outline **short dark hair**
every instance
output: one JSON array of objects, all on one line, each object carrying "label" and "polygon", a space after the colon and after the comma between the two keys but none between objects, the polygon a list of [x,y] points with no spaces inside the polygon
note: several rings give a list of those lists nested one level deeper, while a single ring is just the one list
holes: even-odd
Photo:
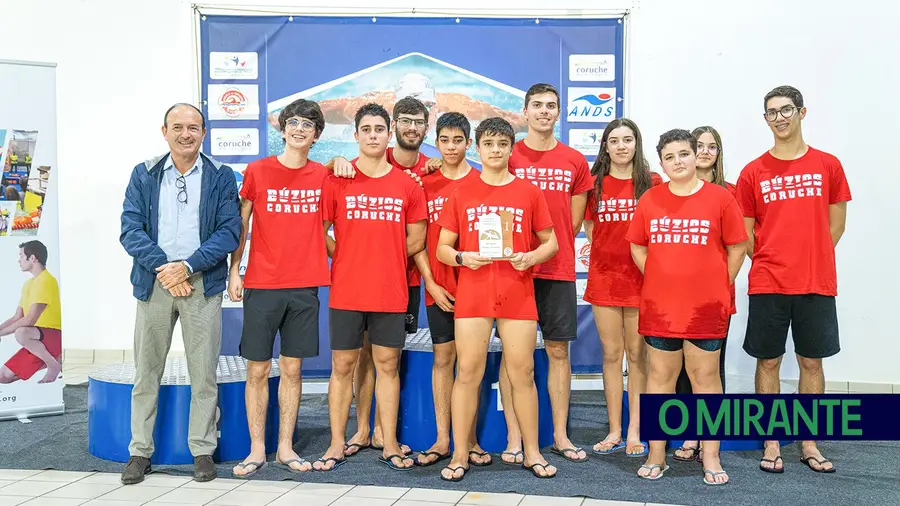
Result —
[{"label": "short dark hair", "polygon": [[423,114],[426,122],[429,120],[429,111],[421,101],[411,96],[407,96],[402,98],[395,103],[393,109],[393,117],[394,121],[398,120],[400,114],[416,115]]},{"label": "short dark hair", "polygon": [[656,149],[661,159],[661,152],[669,143],[685,141],[690,145],[692,151],[696,154],[697,146],[697,140],[688,130],[682,129],[672,129],[662,134],[659,139]]},{"label": "short dark hair", "polygon": [[524,105],[526,109],[532,96],[534,95],[546,93],[553,93],[556,97],[558,106],[560,102],[560,96],[558,91],[553,85],[545,83],[538,83],[533,85],[527,90],[524,101]]},{"label": "short dark hair", "polygon": [[481,139],[486,135],[499,136],[507,137],[511,143],[515,143],[515,133],[510,123],[506,120],[500,117],[491,117],[481,122],[476,129],[476,144],[480,144]]},{"label": "short dark hair", "polygon": [[311,121],[315,124],[315,138],[319,137],[323,131],[325,126],[325,121],[323,113],[318,103],[304,99],[298,99],[286,106],[279,115],[278,119],[281,133],[285,131],[287,121],[295,116],[307,119]]},{"label": "short dark hair", "polygon": [[456,112],[452,112],[441,115],[436,122],[436,134],[439,138],[443,129],[458,129],[462,131],[466,140],[469,140],[471,132],[471,127],[469,122],[463,114]]},{"label": "short dark hair", "polygon": [[355,116],[355,127],[358,131],[360,122],[364,116],[376,116],[384,119],[386,127],[390,128],[391,120],[390,116],[384,107],[375,103],[369,103],[359,108]]},{"label": "short dark hair", "polygon": [[43,266],[45,266],[48,258],[48,251],[45,245],[41,242],[37,240],[32,240],[19,244],[19,248],[22,249],[26,258],[33,256]]},{"label": "short dark hair", "polygon": [[784,97],[790,99],[795,107],[800,108],[804,107],[803,97],[800,91],[793,86],[783,85],[784,86],[779,86],[773,89],[765,95],[764,102],[764,112],[767,108],[767,105],[769,100],[776,97]]},{"label": "short dark hair", "polygon": [[167,122],[169,114],[176,108],[180,106],[184,106],[189,107],[193,109],[200,115],[202,128],[205,130],[206,128],[206,120],[205,116],[201,110],[197,107],[191,104],[187,103],[177,103],[168,108],[164,116],[164,127],[168,128],[168,124]]}]

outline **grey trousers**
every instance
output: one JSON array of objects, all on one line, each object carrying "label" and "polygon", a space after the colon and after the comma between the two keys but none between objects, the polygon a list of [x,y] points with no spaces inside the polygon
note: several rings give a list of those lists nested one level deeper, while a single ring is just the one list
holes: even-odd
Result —
[{"label": "grey trousers", "polygon": [[180,318],[191,390],[188,441],[189,448],[193,456],[212,455],[217,446],[217,387],[216,374],[221,345],[221,317],[222,295],[204,296],[202,274],[198,273],[190,278],[193,290],[188,297],[174,297],[156,280],[149,301],[138,301],[134,340],[135,384],[133,389],[131,418],[132,438],[129,448],[130,455],[150,458],[154,452],[153,432],[157,414],[159,388],[176,321]]}]

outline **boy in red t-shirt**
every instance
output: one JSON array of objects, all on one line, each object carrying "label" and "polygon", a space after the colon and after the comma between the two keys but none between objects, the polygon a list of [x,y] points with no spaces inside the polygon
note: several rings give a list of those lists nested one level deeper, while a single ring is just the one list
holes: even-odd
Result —
[{"label": "boy in red t-shirt", "polygon": [[[648,190],[640,199],[626,237],[631,244],[632,257],[644,276],[640,304],[639,333],[646,338],[649,364],[646,393],[673,394],[683,360],[686,365],[694,394],[722,394],[718,365],[720,349],[726,335],[731,306],[730,288],[743,262],[747,237],[739,206],[726,188],[700,180],[696,173],[696,140],[688,131],[677,129],[662,134],[657,147],[662,167],[671,181]],[[703,482],[708,485],[721,485],[728,482],[728,476],[720,465],[718,441],[703,441]],[[638,471],[639,478],[660,479],[666,471],[666,441],[650,441],[648,458]]]},{"label": "boy in red t-shirt", "polygon": [[332,371],[329,387],[329,408],[332,437],[331,446],[314,465],[315,470],[329,471],[346,462],[348,447],[345,434],[353,392],[353,373],[363,345],[363,332],[368,329],[376,373],[375,389],[379,404],[379,416],[383,432],[383,453],[379,461],[396,470],[406,469],[414,465],[413,458],[406,457],[395,437],[399,399],[399,360],[406,336],[404,328],[408,294],[406,270],[408,258],[425,248],[426,214],[424,191],[416,182],[386,161],[385,152],[390,136],[390,117],[383,107],[373,103],[362,107],[356,114],[356,135],[360,148],[360,156],[354,164],[358,173],[351,179],[330,176],[323,188],[322,207],[325,231],[334,225],[334,240],[326,236],[326,245],[332,257],[332,281],[329,299],[330,340],[332,352]]},{"label": "boy in red t-shirt", "polygon": [[509,170],[508,163],[515,137],[512,127],[506,120],[498,117],[483,121],[476,130],[476,144],[483,165],[480,177],[461,184],[451,196],[438,221],[441,228],[437,256],[444,265],[467,268],[460,269],[454,310],[458,373],[452,389],[451,411],[454,440],[454,452],[450,464],[441,472],[442,480],[460,481],[469,469],[470,434],[477,408],[478,391],[484,374],[487,351],[493,325],[496,320],[512,387],[512,394],[524,441],[523,467],[540,477],[554,477],[557,470],[542,457],[538,444],[538,422],[537,399],[533,374],[533,356],[535,347],[538,315],[532,269],[552,258],[558,250],[552,219],[544,197],[538,188],[514,176]]},{"label": "boy in red t-shirt", "polygon": [[[319,310],[318,287],[331,284],[324,236],[321,231],[320,197],[328,172],[323,165],[308,159],[309,150],[324,129],[325,121],[319,104],[301,98],[285,107],[279,115],[279,124],[285,144],[284,153],[252,162],[246,168],[240,193],[242,229],[237,249],[231,255],[228,294],[232,301],[243,301],[243,327],[240,348],[241,356],[248,360],[246,395],[247,414],[251,440],[250,456],[233,468],[234,476],[243,478],[255,474],[266,462],[265,432],[269,374],[276,333],[280,331],[281,343],[279,362],[281,377],[279,388],[279,408],[282,416],[275,462],[298,472],[310,471],[311,465],[296,454],[292,447],[300,398],[302,358],[319,356]],[[242,280],[240,266],[249,232],[251,216],[254,223],[246,272]]]},{"label": "boy in red t-shirt", "polygon": [[[840,161],[832,155],[808,146],[803,140],[801,125],[806,113],[801,93],[791,86],[779,86],[764,96],[765,118],[774,136],[774,146],[744,168],[738,180],[736,197],[742,209],[750,241],[748,252],[752,261],[748,279],[749,311],[743,350],[757,359],[756,378],[757,393],[779,394],[779,373],[789,326],[792,332],[800,373],[799,392],[805,394],[824,394],[824,376],[821,359],[836,355],[840,350],[836,305],[837,285],[835,248],[844,232],[847,202],[851,200],[851,193]],[[802,441],[801,460],[816,472],[834,472],[834,465],[822,456],[814,441]],[[763,471],[781,473],[783,466],[778,441],[767,441],[760,467]]]},{"label": "boy in red t-shirt", "polygon": [[[416,254],[414,260],[424,280],[428,323],[434,351],[434,360],[432,377],[435,417],[437,433],[435,443],[426,451],[417,455],[417,463],[422,466],[431,465],[450,457],[450,396],[452,388],[456,358],[454,318],[454,307],[459,268],[441,263],[436,256],[441,228],[438,223],[448,199],[458,187],[473,179],[479,179],[481,173],[470,166],[466,158],[466,152],[471,143],[471,126],[462,113],[451,112],[442,115],[436,122],[437,146],[442,155],[442,164],[439,170],[422,177],[422,182],[426,197],[428,213],[428,226],[425,251]],[[474,421],[470,436],[470,463],[479,466],[489,465],[492,461],[491,456],[477,445]]]}]

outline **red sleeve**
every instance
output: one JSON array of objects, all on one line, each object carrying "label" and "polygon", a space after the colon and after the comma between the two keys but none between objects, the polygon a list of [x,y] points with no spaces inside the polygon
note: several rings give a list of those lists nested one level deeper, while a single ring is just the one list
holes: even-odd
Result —
[{"label": "red sleeve", "polygon": [[756,203],[755,186],[752,180],[750,173],[752,169],[751,166],[747,166],[741,173],[736,186],[735,197],[739,205],[744,217],[752,218],[756,218]]},{"label": "red sleeve", "polygon": [[657,173],[655,172],[651,172],[651,187],[654,187],[659,185],[663,183],[664,181],[662,177]]},{"label": "red sleeve", "polygon": [[648,200],[645,193],[645,197],[639,200],[630,225],[626,235],[626,241],[643,246],[647,246],[649,242],[644,216],[644,209],[647,205]]},{"label": "red sleeve", "polygon": [[440,227],[448,230],[454,233],[459,234],[460,227],[459,226],[457,208],[457,192],[455,189],[445,204],[437,223]]},{"label": "red sleeve", "polygon": [[735,199],[726,197],[726,203],[722,210],[721,223],[721,233],[724,244],[729,246],[737,244],[747,240],[748,238],[740,207]]},{"label": "red sleeve", "polygon": [[537,232],[548,229],[553,227],[553,222],[550,213],[548,205],[542,191],[535,186],[529,183],[532,190],[532,231]]},{"label": "red sleeve", "polygon": [[831,167],[830,186],[829,205],[850,201],[852,198],[848,182],[847,182],[844,170],[839,160],[834,159]]},{"label": "red sleeve", "polygon": [[423,188],[418,183],[414,183],[411,187],[412,189],[409,193],[409,205],[407,211],[407,223],[414,223],[427,220],[426,201],[425,194]]},{"label": "red sleeve", "polygon": [[589,167],[585,157],[579,152],[575,151],[572,156],[573,156],[576,169],[575,178],[573,186],[574,190],[571,194],[576,195],[589,191],[593,188],[594,182],[591,176]]},{"label": "red sleeve", "polygon": [[243,179],[239,195],[243,198],[249,201],[254,201],[256,196],[255,189],[255,172],[256,162],[248,164],[243,173]]},{"label": "red sleeve", "polygon": [[734,198],[736,195],[736,187],[735,185],[731,183],[726,181],[725,184],[727,189]]},{"label": "red sleeve", "polygon": [[336,215],[336,199],[337,189],[333,180],[334,176],[330,176],[325,179],[321,198],[321,209],[323,221],[334,222]]},{"label": "red sleeve", "polygon": [[596,211],[598,204],[594,191],[589,194],[588,200],[585,211],[585,220],[593,220],[596,215]]}]

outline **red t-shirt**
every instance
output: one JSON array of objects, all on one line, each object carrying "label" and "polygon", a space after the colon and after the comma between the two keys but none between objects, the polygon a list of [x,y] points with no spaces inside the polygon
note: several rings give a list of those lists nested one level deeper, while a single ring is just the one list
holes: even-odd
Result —
[{"label": "red t-shirt", "polygon": [[[559,252],[547,262],[535,267],[534,278],[570,281],[575,281],[575,264],[574,235],[571,202],[572,196],[592,190],[593,180],[585,157],[578,151],[560,142],[553,149],[546,151],[536,151],[526,146],[523,140],[514,144],[509,163],[510,171],[518,177],[531,182],[542,191],[549,207],[559,245]],[[534,247],[540,245],[539,241],[534,243]]]},{"label": "red t-shirt", "polygon": [[[537,187],[517,178],[508,184],[499,187],[486,184],[479,177],[468,180],[455,189],[437,223],[442,227],[459,234],[458,251],[479,252],[478,217],[503,209],[514,213],[513,253],[533,251],[535,233],[554,226],[545,198]],[[516,271],[507,260],[498,260],[475,271],[465,267],[460,267],[454,310],[455,318],[486,317],[525,320],[538,320],[534,293],[533,274],[534,268],[524,271]]]},{"label": "red t-shirt", "polygon": [[[634,187],[632,179],[623,180],[608,175],[603,178],[602,197],[599,202],[594,193],[590,195],[585,219],[593,220],[593,227],[587,285],[583,299],[593,305],[615,307],[639,307],[643,277],[632,258],[629,243],[624,239],[633,217],[637,203],[634,197]],[[662,184],[662,179],[657,173],[651,173],[652,186]]]},{"label": "red t-shirt", "polygon": [[[736,296],[735,287],[733,282],[730,287],[731,307],[730,314],[736,314]],[[727,188],[733,197],[736,195],[736,186],[726,181],[725,183]]]},{"label": "red t-shirt", "polygon": [[323,185],[329,174],[328,170],[322,164],[309,160],[304,167],[296,169],[289,168],[280,163],[276,155],[249,163],[244,172],[240,196],[253,202],[252,223],[249,258],[244,278],[244,287],[254,289],[274,289],[325,286],[331,284],[322,223],[320,201]]},{"label": "red t-shirt", "polygon": [[[386,150],[386,161],[402,171],[409,170],[414,173],[421,176],[422,171],[429,158],[420,152],[418,158],[412,167],[407,167],[400,164],[394,159],[393,154],[394,147],[391,147]],[[408,286],[417,287],[421,285],[421,275],[416,266],[412,257],[408,257],[408,263],[407,270]]]},{"label": "red t-shirt", "polygon": [[668,183],[656,186],[644,194],[639,202],[626,237],[629,242],[648,247],[640,306],[639,333],[646,336],[696,339],[725,337],[731,308],[726,246],[740,243],[748,239],[738,204],[728,190],[712,183],[704,183],[697,192],[689,196],[677,196],[670,192]]},{"label": "red t-shirt", "polygon": [[[439,170],[421,178],[426,197],[428,217],[428,224],[426,240],[426,246],[429,262],[433,277],[436,283],[455,296],[456,292],[459,269],[440,262],[437,258],[437,250],[441,226],[437,223],[449,198],[461,184],[472,179],[480,179],[480,172],[472,168],[464,177],[454,180],[446,178]],[[434,300],[426,289],[425,296],[426,306],[434,304]]]},{"label": "red t-shirt", "polygon": [[332,285],[329,297],[329,308],[373,312],[405,313],[408,301],[408,290],[406,281],[407,245],[406,225],[426,219],[425,201],[423,189],[405,173],[395,168],[382,177],[370,178],[357,169],[356,176],[352,179],[330,176],[324,186],[322,201],[323,220],[333,222],[336,245],[332,260]]},{"label": "red t-shirt", "polygon": [[749,276],[749,294],[775,293],[780,294],[817,294],[827,296],[837,296],[837,280],[834,247],[830,232],[829,205],[851,200],[851,194],[841,162],[832,155],[809,147],[808,152],[797,160],[787,161],[777,159],[767,152],[747,165],[742,171],[737,184],[736,196],[745,217],[756,218],[754,248]]}]

